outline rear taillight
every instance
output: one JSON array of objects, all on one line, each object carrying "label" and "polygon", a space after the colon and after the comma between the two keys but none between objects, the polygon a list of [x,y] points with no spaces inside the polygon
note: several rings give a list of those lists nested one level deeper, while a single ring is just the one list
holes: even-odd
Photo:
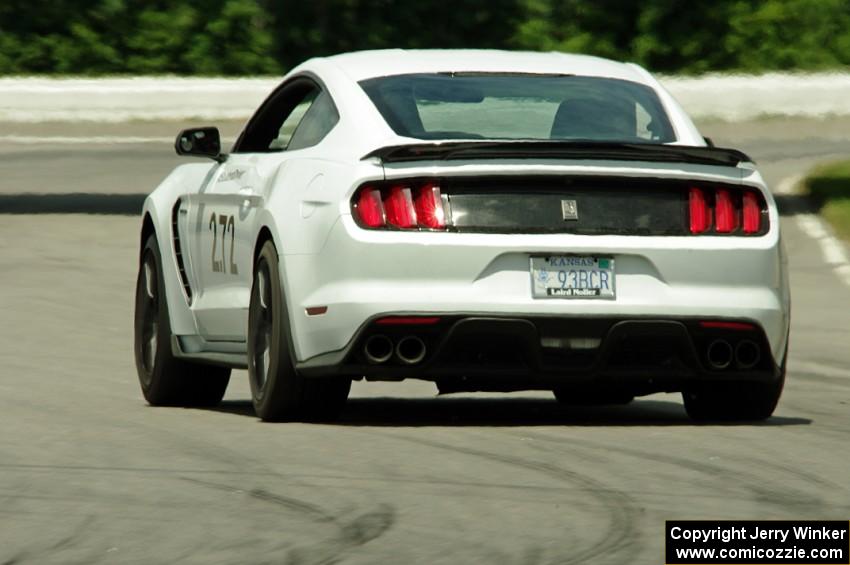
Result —
[{"label": "rear taillight", "polygon": [[412,192],[411,188],[402,186],[395,186],[390,188],[384,200],[384,205],[387,216],[387,223],[398,228],[407,229],[417,227],[417,222],[416,213],[413,205]]},{"label": "rear taillight", "polygon": [[719,188],[715,194],[715,211],[716,231],[719,233],[730,233],[737,229],[739,212],[734,204],[732,195],[728,189]]},{"label": "rear taillight", "polygon": [[361,188],[353,200],[353,210],[355,217],[363,227],[374,228],[445,230],[447,226],[446,213],[439,185],[433,181],[414,181],[401,184],[394,184],[377,188],[371,185]]},{"label": "rear taillight", "polygon": [[761,219],[763,212],[763,201],[756,191],[750,190],[739,192],[733,189],[720,187],[716,188],[706,187],[702,188],[692,187],[689,191],[689,227],[692,234],[714,233],[719,234],[739,234],[750,235],[762,233]]},{"label": "rear taillight", "polygon": [[432,229],[444,229],[446,224],[445,216],[440,189],[436,184],[427,184],[417,189],[415,200],[415,208],[418,221],[420,226]]},{"label": "rear taillight", "polygon": [[386,226],[386,217],[380,190],[372,187],[367,187],[362,189],[357,200],[356,209],[360,220],[364,225],[372,228]]},{"label": "rear taillight", "polygon": [[749,234],[758,233],[761,228],[761,208],[758,197],[754,192],[748,191],[743,194],[743,232]]},{"label": "rear taillight", "polygon": [[696,234],[702,233],[709,229],[711,222],[711,212],[706,199],[705,192],[699,188],[691,188],[689,195],[690,229],[691,233]]}]

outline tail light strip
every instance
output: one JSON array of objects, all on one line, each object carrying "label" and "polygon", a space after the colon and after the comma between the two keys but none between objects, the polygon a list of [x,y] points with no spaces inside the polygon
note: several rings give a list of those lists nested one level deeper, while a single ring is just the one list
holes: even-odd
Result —
[{"label": "tail light strip", "polygon": [[758,196],[753,191],[748,191],[743,194],[742,200],[743,202],[743,229],[744,233],[756,233],[760,231],[761,227],[761,207]]},{"label": "tail light strip", "polygon": [[445,207],[439,185],[435,182],[427,181],[392,185],[384,187],[368,185],[361,188],[353,201],[353,209],[355,216],[364,227],[373,228],[381,228],[443,230],[447,227]]},{"label": "tail light strip", "polygon": [[[738,233],[739,227],[743,235],[755,235],[761,232],[762,226],[762,210],[761,197],[753,190],[745,190],[739,194],[727,188],[700,188],[692,187],[689,191],[689,229],[692,234],[710,234],[713,226],[715,234],[733,234]],[[714,203],[713,210],[710,204],[712,199]]]},{"label": "tail light strip", "polygon": [[[360,226],[370,229],[389,229],[447,231],[451,225],[448,205],[436,180],[415,180],[384,184],[371,183],[363,186],[356,192],[352,202],[352,213]],[[737,190],[724,187],[691,187],[688,191],[688,216],[686,223],[692,235],[706,235],[721,234],[753,236],[762,233],[762,216],[766,209],[763,199],[757,191],[752,189]]]}]

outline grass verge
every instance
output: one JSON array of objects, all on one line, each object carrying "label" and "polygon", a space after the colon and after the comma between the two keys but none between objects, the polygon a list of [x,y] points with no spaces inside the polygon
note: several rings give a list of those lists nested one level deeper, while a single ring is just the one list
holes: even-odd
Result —
[{"label": "grass verge", "polygon": [[805,188],[817,203],[820,208],[820,213],[830,223],[837,234],[845,240],[850,240],[850,160],[821,165],[812,170],[804,182]]}]

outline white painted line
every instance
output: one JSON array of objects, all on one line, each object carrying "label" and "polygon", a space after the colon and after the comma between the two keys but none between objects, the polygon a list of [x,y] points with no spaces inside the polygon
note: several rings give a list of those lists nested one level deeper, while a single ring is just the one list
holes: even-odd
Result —
[{"label": "white painted line", "polygon": [[833,237],[826,237],[819,240],[820,245],[826,262],[831,265],[839,266],[848,264],[847,258],[842,243]]},{"label": "white painted line", "polygon": [[832,267],[835,273],[846,285],[850,286],[850,265],[844,243],[833,235],[830,228],[817,214],[801,214],[796,216],[796,222],[802,231],[817,242],[820,247],[825,262]]},{"label": "white painted line", "polygon": [[815,239],[820,239],[828,237],[828,234],[823,223],[817,215],[809,214],[801,214],[796,217],[798,225],[811,237]]},{"label": "white painted line", "polygon": [[842,280],[850,287],[850,265],[844,264],[845,265],[840,265],[834,268],[835,271]]}]

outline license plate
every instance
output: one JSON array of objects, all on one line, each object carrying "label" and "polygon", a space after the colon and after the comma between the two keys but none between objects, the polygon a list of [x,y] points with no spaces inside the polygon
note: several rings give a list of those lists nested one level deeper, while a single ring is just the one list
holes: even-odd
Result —
[{"label": "license plate", "polygon": [[614,258],[583,256],[538,256],[531,258],[530,266],[532,283],[532,294],[534,298],[566,298],[581,299],[604,298],[611,299],[615,298],[615,277]]}]

